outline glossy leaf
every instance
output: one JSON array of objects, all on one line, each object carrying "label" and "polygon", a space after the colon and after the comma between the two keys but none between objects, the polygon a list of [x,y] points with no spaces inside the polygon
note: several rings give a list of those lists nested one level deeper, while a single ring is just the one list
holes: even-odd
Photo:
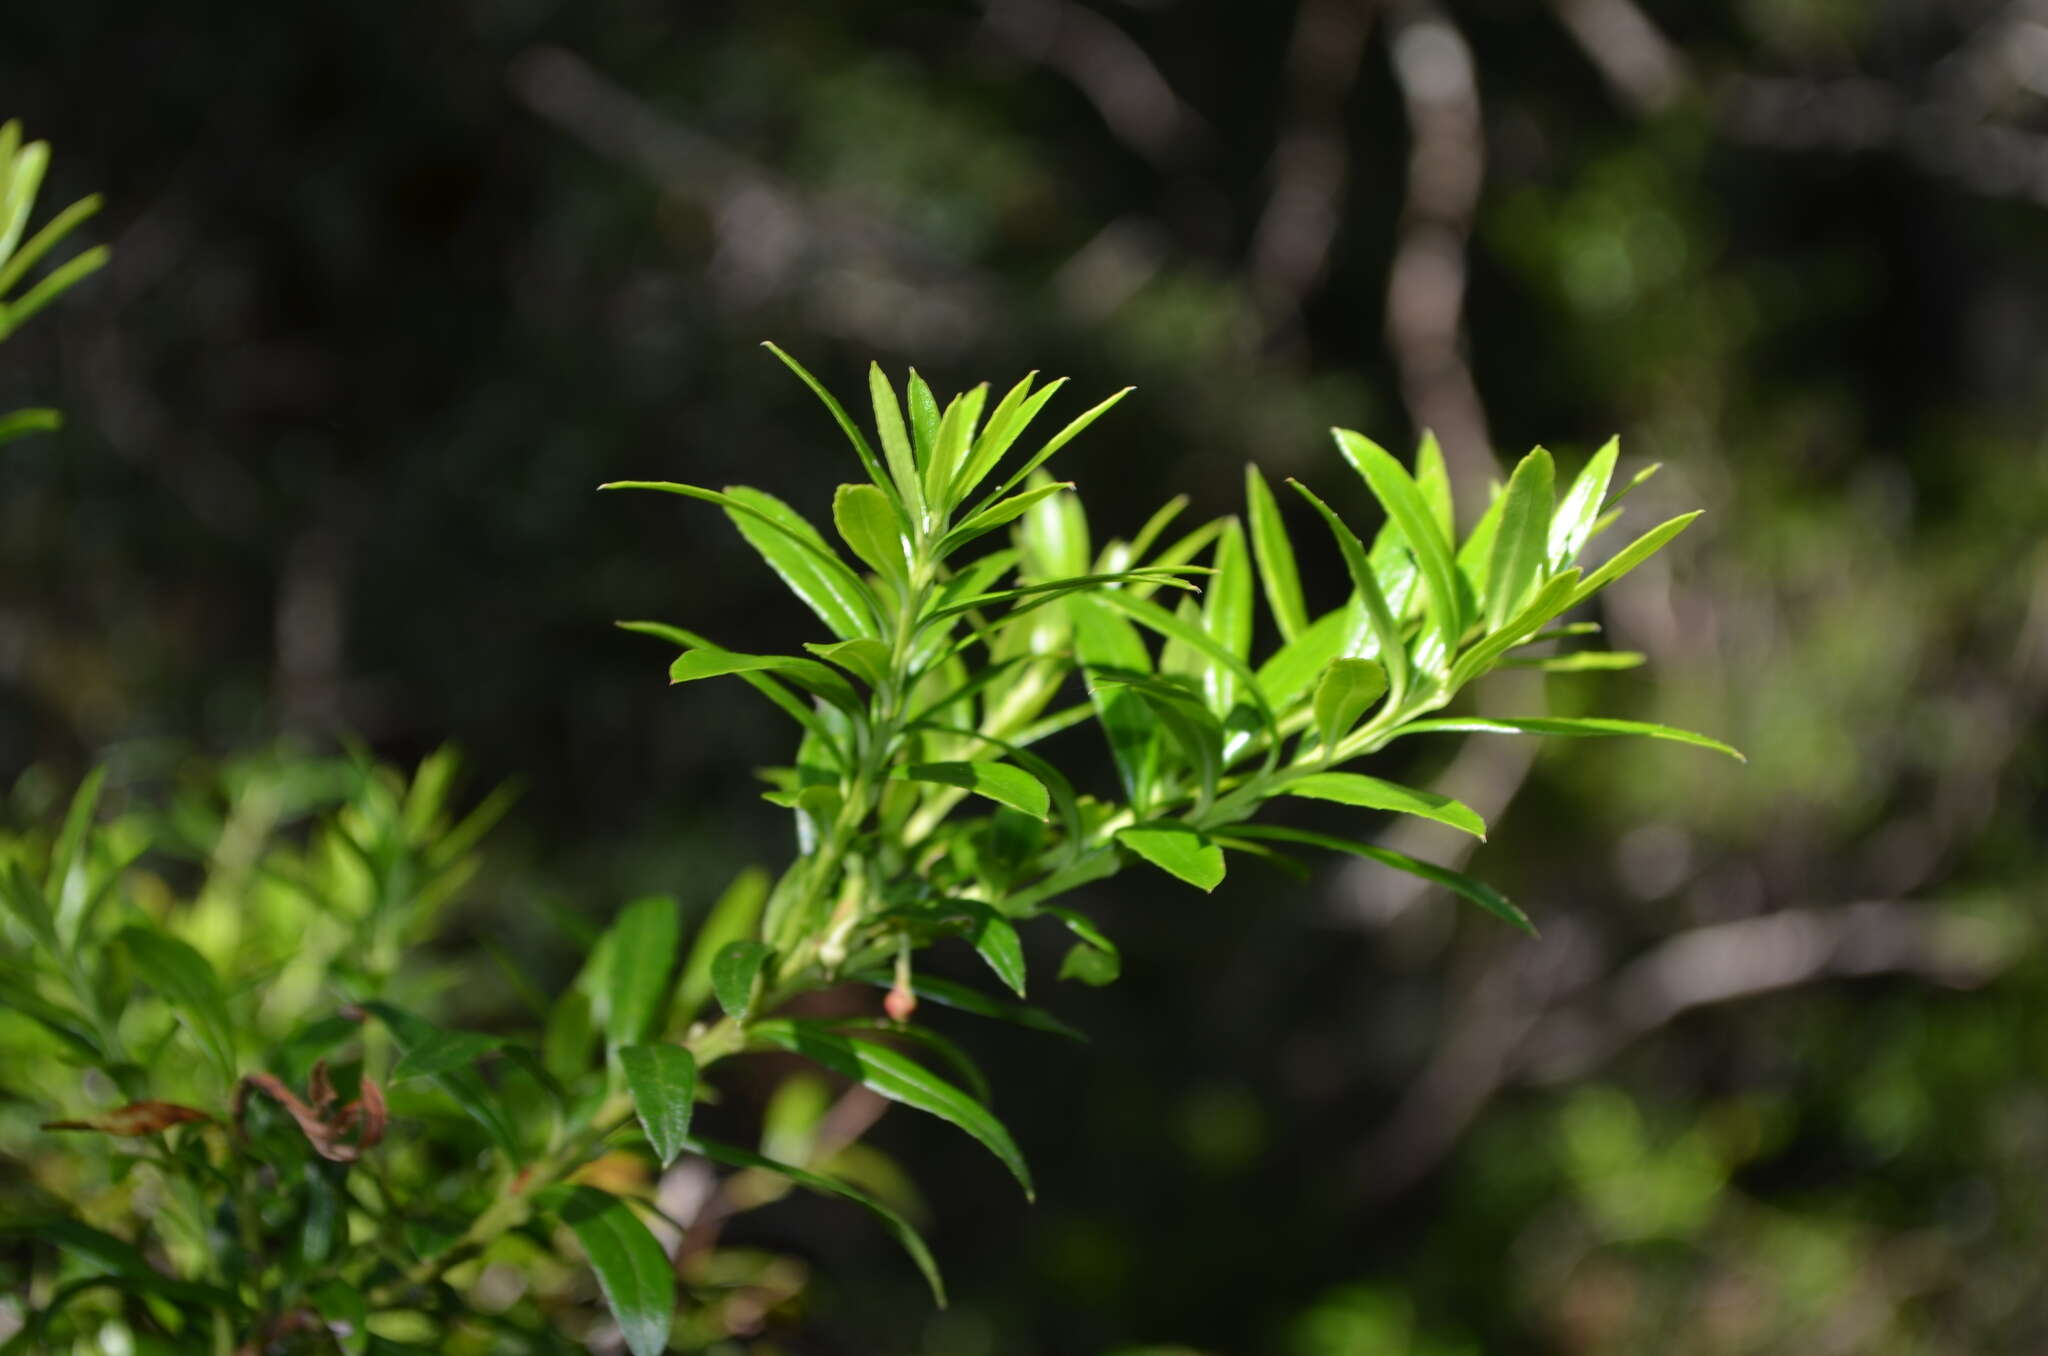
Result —
[{"label": "glossy leaf", "polygon": [[[916,369],[912,367],[907,378],[907,403],[915,455],[919,466],[927,465],[933,453],[942,419],[942,415],[934,394]],[[927,500],[928,505],[934,509],[938,508]]]},{"label": "glossy leaf", "polygon": [[744,939],[730,942],[719,951],[712,964],[713,987],[721,1007],[735,1020],[745,1021],[751,1013],[755,987],[766,963],[772,953],[769,947],[757,940]]},{"label": "glossy leaf", "polygon": [[1267,603],[1283,640],[1291,641],[1309,627],[1309,621],[1292,545],[1271,491],[1256,465],[1247,465],[1245,480],[1251,546]]},{"label": "glossy leaf", "polygon": [[1028,1169],[1012,1138],[1000,1122],[968,1094],[901,1053],[875,1043],[818,1029],[809,1024],[783,1018],[758,1023],[750,1030],[756,1040],[805,1056],[830,1070],[857,1081],[878,1094],[950,1122],[981,1142],[1007,1166],[1029,1197],[1033,1194]]},{"label": "glossy leaf", "polygon": [[1351,806],[1408,814],[1442,823],[1484,839],[1486,826],[1477,813],[1454,799],[1358,773],[1340,772],[1320,772],[1286,782],[1284,794],[1305,798],[1330,801]]},{"label": "glossy leaf", "polygon": [[578,1185],[550,1191],[547,1202],[576,1236],[598,1278],[602,1292],[632,1356],[658,1356],[667,1350],[675,1312],[675,1278],[669,1259],[654,1236],[624,1201],[591,1187]]},{"label": "glossy leaf", "polygon": [[1635,568],[1683,531],[1701,514],[1698,510],[1670,519],[1647,531],[1599,567],[1582,579],[1572,599],[1573,604],[1582,601]]},{"label": "glossy leaf", "polygon": [[1376,642],[1372,657],[1379,659],[1387,673],[1393,701],[1398,707],[1409,687],[1409,660],[1403,635],[1360,540],[1332,509],[1300,482],[1288,482],[1319,512],[1337,543]]},{"label": "glossy leaf", "polygon": [[1116,835],[1117,841],[1145,860],[1174,876],[1206,892],[1214,889],[1225,876],[1225,864],[1222,850],[1191,825],[1174,821],[1150,821],[1119,830]]},{"label": "glossy leaf", "polygon": [[176,1006],[199,1044],[226,1077],[232,1080],[235,1070],[234,1038],[225,996],[213,967],[200,953],[184,941],[151,929],[133,926],[122,929],[118,937],[134,963],[140,979]]},{"label": "glossy leaf", "polygon": [[1357,433],[1342,429],[1333,431],[1341,452],[1366,482],[1411,550],[1424,583],[1426,605],[1434,624],[1448,646],[1456,647],[1464,626],[1455,568],[1448,544],[1425,497],[1399,462],[1381,447]]},{"label": "glossy leaf", "polygon": [[1313,700],[1313,711],[1321,747],[1326,754],[1336,748],[1340,739],[1353,728],[1364,714],[1387,690],[1386,672],[1382,665],[1372,659],[1340,659],[1333,662],[1317,685]]},{"label": "glossy leaf", "polygon": [[978,761],[974,762],[940,762],[899,765],[891,769],[891,776],[897,779],[933,783],[961,788],[1040,819],[1046,819],[1050,810],[1050,797],[1047,787],[1034,776],[1020,768],[999,762]]},{"label": "glossy leaf", "polygon": [[893,504],[882,490],[872,485],[849,485],[838,487],[833,500],[833,518],[836,529],[854,555],[887,580],[899,586],[907,579],[908,567],[900,520]]},{"label": "glossy leaf", "polygon": [[878,433],[891,480],[915,523],[921,521],[924,511],[924,501],[913,448],[895,392],[878,364],[871,363],[869,373],[870,395]]},{"label": "glossy leaf", "polygon": [[927,501],[944,513],[952,509],[951,492],[954,481],[966,463],[972,439],[986,400],[988,387],[982,384],[950,401],[943,414],[934,439],[930,458],[925,468],[925,489]]},{"label": "glossy leaf", "polygon": [[991,497],[991,501],[1005,495],[1025,480],[1059,450],[1117,404],[1134,388],[1126,387],[1078,416],[1056,434],[1013,473]]},{"label": "glossy leaf", "polygon": [[772,342],[764,342],[764,346],[796,374],[826,407],[853,447],[873,482],[891,493],[889,479],[871,447],[840,402],[806,369],[792,357]]},{"label": "glossy leaf", "polygon": [[679,1045],[663,1043],[624,1046],[617,1052],[638,1119],[662,1167],[666,1169],[686,1146],[696,1093],[697,1070],[690,1051]]},{"label": "glossy leaf", "polygon": [[1261,666],[1256,675],[1261,690],[1275,709],[1283,712],[1314,685],[1332,662],[1361,648],[1372,632],[1363,602],[1355,596],[1343,606],[1323,615],[1289,641]]},{"label": "glossy leaf", "polygon": [[1644,653],[1630,651],[1581,651],[1553,656],[1508,658],[1501,667],[1522,667],[1557,673],[1628,670],[1642,666],[1648,658]]},{"label": "glossy leaf", "polygon": [[[1228,519],[1219,537],[1214,556],[1215,573],[1205,587],[1202,612],[1202,628],[1225,650],[1242,661],[1249,653],[1252,630],[1252,568],[1242,528],[1235,519]],[[1229,713],[1243,687],[1256,685],[1251,674],[1241,678],[1242,664],[1235,670],[1212,664],[1201,676],[1210,707],[1220,716]]]},{"label": "glossy leaf", "polygon": [[1413,721],[1399,728],[1395,734],[1442,732],[1483,732],[1575,737],[1638,736],[1681,743],[1715,751],[1745,762],[1746,758],[1733,747],[1704,735],[1658,724],[1616,719],[1583,718],[1534,718],[1512,719],[1446,718]]},{"label": "glossy leaf", "polygon": [[949,554],[985,534],[1016,519],[1044,499],[1075,488],[1071,482],[1052,482],[1038,485],[996,502],[970,516],[947,534],[940,547],[940,555]]},{"label": "glossy leaf", "polygon": [[678,657],[670,667],[670,679],[674,683],[753,672],[774,673],[852,713],[865,711],[865,704],[844,677],[818,661],[791,656],[753,655],[707,647],[691,650]]},{"label": "glossy leaf", "polygon": [[921,1236],[899,1213],[869,1193],[846,1182],[761,1155],[750,1150],[712,1140],[691,1137],[681,1141],[685,1149],[730,1167],[754,1169],[774,1173],[810,1190],[850,1200],[874,1214],[915,1263],[931,1289],[935,1302],[943,1308],[946,1300],[942,1279],[934,1258]]},{"label": "glossy leaf", "polygon": [[1594,524],[1600,515],[1618,456],[1619,440],[1611,437],[1583,467],[1559,502],[1549,528],[1547,546],[1553,570],[1572,563],[1590,538]]},{"label": "glossy leaf", "polygon": [[1245,838],[1303,844],[1364,857],[1447,888],[1491,914],[1534,936],[1536,931],[1527,914],[1492,887],[1460,872],[1416,859],[1392,849],[1318,833],[1268,825],[1244,825],[1231,830],[1233,835]]},{"label": "glossy leaf", "polygon": [[984,961],[1001,981],[1020,998],[1026,996],[1027,976],[1025,955],[1015,926],[1006,916],[986,905],[963,901],[970,922],[968,938]]},{"label": "glossy leaf", "polygon": [[1486,622],[1489,630],[1497,630],[1517,612],[1546,567],[1548,537],[1553,510],[1554,470],[1550,454],[1539,446],[1517,465],[1504,492],[1499,526],[1490,553],[1486,594]]},{"label": "glossy leaf", "polygon": [[806,643],[804,648],[820,658],[828,661],[853,674],[871,687],[878,689],[890,679],[892,660],[891,650],[880,641],[864,637],[825,645]]},{"label": "glossy leaf", "polygon": [[1121,954],[1119,948],[1085,916],[1071,909],[1048,905],[1046,912],[1060,919],[1080,939],[1063,959],[1058,978],[1063,979],[1074,978],[1093,987],[1102,987],[1114,982],[1121,975]]}]

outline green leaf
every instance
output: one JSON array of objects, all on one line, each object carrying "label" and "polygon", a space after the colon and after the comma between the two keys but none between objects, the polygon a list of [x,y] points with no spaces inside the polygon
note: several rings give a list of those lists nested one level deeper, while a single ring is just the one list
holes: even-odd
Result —
[{"label": "green leaf", "polygon": [[899,765],[891,769],[891,778],[941,784],[961,788],[1040,819],[1046,819],[1050,810],[1050,795],[1045,785],[1023,769],[999,762],[978,761],[974,762],[940,762]]},{"label": "green leaf", "polygon": [[755,1169],[774,1173],[810,1190],[850,1200],[876,1215],[890,1234],[910,1256],[931,1288],[936,1303],[944,1308],[946,1299],[940,1272],[933,1257],[921,1236],[901,1215],[870,1194],[850,1184],[728,1144],[701,1138],[687,1138],[682,1142],[685,1149],[731,1167]]},{"label": "green leaf", "polygon": [[824,404],[855,450],[868,474],[875,484],[892,493],[889,481],[874,452],[844,408],[801,364],[773,343],[764,341],[763,345],[796,374]]},{"label": "green leaf", "polygon": [[785,1019],[758,1022],[750,1031],[756,1040],[805,1056],[828,1069],[859,1082],[880,1095],[948,1121],[981,1142],[1010,1169],[1029,1199],[1033,1194],[1028,1168],[1006,1128],[971,1096],[914,1061],[887,1047],[825,1031],[806,1023]]},{"label": "green leaf", "polygon": [[1084,915],[1066,907],[1048,906],[1045,911],[1061,920],[1080,939],[1064,958],[1058,975],[1059,979],[1075,978],[1092,987],[1102,987],[1114,982],[1122,974],[1120,949]]},{"label": "green leaf", "polygon": [[632,1356],[659,1356],[668,1349],[675,1310],[675,1278],[669,1259],[648,1228],[622,1200],[591,1187],[578,1185],[549,1191],[547,1201],[576,1236],[597,1275],[604,1296]]},{"label": "green leaf", "polygon": [[1439,441],[1433,430],[1424,429],[1421,434],[1415,464],[1414,481],[1439,531],[1447,542],[1455,539],[1455,511],[1448,469]]},{"label": "green leaf", "polygon": [[56,410],[44,408],[31,408],[0,415],[0,445],[34,433],[56,431],[62,427],[62,417]]},{"label": "green leaf", "polygon": [[[1075,418],[1043,446],[1000,486],[977,510],[1008,494],[1070,441],[1123,399],[1134,388],[1126,387]],[[1048,387],[1044,394],[1049,396],[1057,387],[1058,383]]]},{"label": "green leaf", "polygon": [[201,1046],[231,1082],[236,1072],[233,1031],[223,990],[212,966],[197,950],[178,938],[147,928],[132,926],[122,929],[118,937],[134,963],[139,978],[178,1008]]},{"label": "green leaf", "polygon": [[[457,1068],[430,1076],[430,1081],[485,1130],[498,1147],[515,1163],[520,1156],[519,1139],[493,1092],[473,1069]],[[392,1004],[374,1000],[360,1004],[363,1010],[378,1018],[390,1034],[401,1058],[414,1048],[430,1043],[439,1028]]]},{"label": "green leaf", "polygon": [[825,645],[806,643],[805,648],[821,658],[827,660],[852,673],[873,688],[878,689],[889,680],[893,658],[889,647],[877,640],[864,637]]},{"label": "green leaf", "polygon": [[953,399],[946,408],[934,438],[931,454],[925,469],[925,486],[927,502],[933,504],[941,514],[950,513],[955,504],[951,501],[952,486],[959,473],[965,466],[972,439],[986,400],[989,387],[984,383]]},{"label": "green leaf", "polygon": [[1485,839],[1485,824],[1478,814],[1454,799],[1357,773],[1320,772],[1288,782],[1281,788],[1286,795],[1329,801],[1357,807],[1403,813],[1439,822]]},{"label": "green leaf", "polygon": [[907,400],[916,459],[919,465],[928,465],[936,446],[942,416],[933,391],[913,367],[907,379]]},{"label": "green leaf", "polygon": [[98,212],[103,204],[99,195],[92,195],[73,204],[54,217],[29,240],[10,255],[5,251],[0,251],[0,298],[4,298],[27,272],[80,224]]},{"label": "green leaf", "polygon": [[479,1033],[440,1029],[433,1032],[417,1044],[406,1049],[391,1071],[390,1078],[393,1083],[412,1078],[430,1078],[467,1067],[478,1059],[503,1045],[503,1039]]},{"label": "green leaf", "polygon": [[1074,625],[1074,655],[1088,684],[1088,700],[1105,737],[1125,794],[1133,805],[1149,805],[1158,775],[1162,736],[1158,717],[1138,694],[1101,678],[1151,673],[1153,660],[1135,626],[1102,605],[1094,595],[1078,594],[1066,600],[1067,615]]},{"label": "green leaf", "polygon": [[1578,718],[1534,718],[1512,719],[1446,718],[1413,721],[1396,729],[1395,735],[1436,732],[1484,732],[1574,737],[1639,736],[1681,743],[1716,751],[1744,762],[1747,758],[1733,747],[1704,735],[1658,724],[1615,719],[1582,717]]},{"label": "green leaf", "polygon": [[1649,530],[1588,575],[1583,578],[1571,600],[1573,605],[1590,597],[1608,584],[1628,573],[1688,527],[1702,512],[1697,510],[1668,520]]},{"label": "green leaf", "polygon": [[1225,876],[1223,851],[1193,826],[1176,821],[1154,820],[1125,828],[1115,833],[1118,842],[1162,870],[1206,892],[1214,889]]},{"label": "green leaf", "polygon": [[639,1121],[664,1170],[686,1146],[695,1097],[696,1065],[690,1051],[679,1045],[662,1043],[625,1046],[619,1050],[619,1059]]},{"label": "green leaf", "polygon": [[744,1021],[751,1012],[754,988],[765,964],[772,953],[770,948],[758,940],[744,939],[730,942],[719,951],[712,964],[713,987],[721,1007],[735,1020]]},{"label": "green leaf", "polygon": [[[1213,559],[1216,573],[1206,587],[1201,621],[1205,630],[1221,647],[1242,661],[1249,653],[1252,630],[1252,569],[1243,531],[1235,518],[1230,518],[1219,536]],[[1211,709],[1224,717],[1235,704],[1241,687],[1256,687],[1255,676],[1212,664],[1202,673],[1203,688]]]},{"label": "green leaf", "polygon": [[763,492],[738,486],[726,494],[676,482],[648,481],[621,481],[602,484],[600,490],[641,489],[670,493],[721,506],[746,539],[794,593],[841,639],[882,632],[880,613],[872,594],[808,522],[787,505]]},{"label": "green leaf", "polygon": [[1610,438],[1583,467],[1559,503],[1550,524],[1547,543],[1552,569],[1561,569],[1573,562],[1590,537],[1601,510],[1618,456],[1618,438]]},{"label": "green leaf", "polygon": [[1530,668],[1553,673],[1627,670],[1642,666],[1648,657],[1642,653],[1625,651],[1581,651],[1561,655],[1534,657],[1518,657],[1505,660],[1500,666]]},{"label": "green leaf", "polygon": [[833,501],[833,516],[836,529],[856,557],[900,589],[908,576],[908,561],[901,523],[894,505],[882,490],[872,485],[847,485],[839,486]]},{"label": "green leaf", "polygon": [[999,979],[1020,998],[1026,995],[1026,960],[1016,928],[1007,917],[987,905],[974,901],[951,901],[948,906],[960,912],[969,920],[968,939]]},{"label": "green leaf", "polygon": [[73,257],[46,274],[23,295],[0,308],[0,337],[20,328],[31,318],[87,276],[105,267],[111,256],[106,246],[96,246]]},{"label": "green leaf", "polygon": [[921,525],[925,505],[914,452],[895,393],[878,363],[871,363],[869,374],[870,396],[879,437],[892,481],[915,525]]},{"label": "green leaf", "polygon": [[1333,510],[1303,484],[1290,480],[1290,484],[1319,512],[1338,545],[1377,645],[1372,656],[1379,659],[1387,672],[1394,705],[1401,705],[1409,686],[1409,661],[1404,638],[1360,540]]},{"label": "green leaf", "polygon": [[846,680],[838,673],[818,661],[791,656],[750,655],[710,647],[689,650],[672,662],[670,670],[671,683],[680,683],[714,677],[756,672],[770,672],[784,677],[796,685],[850,712],[865,712],[865,704]]},{"label": "green leaf", "polygon": [[1547,560],[1547,540],[1553,510],[1554,472],[1551,456],[1539,446],[1518,464],[1505,491],[1500,524],[1491,550],[1486,595],[1486,617],[1488,630],[1497,630],[1520,609],[1530,590],[1541,577]]},{"label": "green leaf", "polygon": [[331,1279],[311,1291],[311,1298],[320,1316],[327,1324],[344,1356],[363,1356],[368,1352],[371,1336],[367,1328],[368,1304],[364,1289]]},{"label": "green leaf", "polygon": [[1537,932],[1527,915],[1493,887],[1454,870],[1424,862],[1388,848],[1312,832],[1267,825],[1241,825],[1230,831],[1234,835],[1254,839],[1304,844],[1363,857],[1445,887],[1532,936]]},{"label": "green leaf", "polygon": [[1310,626],[1294,553],[1275,499],[1256,465],[1247,464],[1245,480],[1252,552],[1257,562],[1261,583],[1271,612],[1283,640],[1292,641]]},{"label": "green leaf", "polygon": [[662,1008],[680,944],[681,920],[676,900],[659,896],[640,899],[625,907],[599,943],[605,957],[594,996],[608,1045],[613,1049],[644,1041],[663,1016]]},{"label": "green leaf", "polygon": [[[919,998],[974,1015],[1085,1043],[1089,1040],[1085,1034],[1039,1007],[992,998],[973,988],[929,975],[914,972],[911,979],[911,989]],[[853,977],[879,988],[888,989],[894,986],[893,975],[887,971],[867,971]]]},{"label": "green leaf", "polygon": [[1257,670],[1258,682],[1269,703],[1278,711],[1287,711],[1299,696],[1308,691],[1332,662],[1361,646],[1370,635],[1370,626],[1363,603],[1354,595],[1345,605],[1322,615],[1282,647]]},{"label": "green leaf", "polygon": [[[203,1283],[176,1280],[160,1274],[136,1246],[66,1215],[12,1220],[0,1225],[0,1238],[16,1238],[56,1247],[85,1265],[122,1281],[136,1293],[155,1294],[178,1303],[203,1305],[237,1315],[244,1309],[239,1299],[229,1291]],[[45,1318],[55,1306],[50,1305],[42,1311]]]},{"label": "green leaf", "polygon": [[766,903],[771,886],[770,876],[759,868],[748,868],[735,877],[711,908],[693,940],[675,991],[674,1011],[677,1021],[688,1021],[714,991],[713,968],[715,959],[730,942],[744,939],[754,931]]},{"label": "green leaf", "polygon": [[949,532],[940,544],[939,555],[945,556],[992,530],[1015,519],[1046,498],[1073,489],[1072,482],[1048,482],[996,502],[970,516]]},{"label": "green leaf", "polygon": [[1317,686],[1313,700],[1314,717],[1324,756],[1335,750],[1340,739],[1354,727],[1367,709],[1387,691],[1386,671],[1377,661],[1368,659],[1340,659],[1333,662]]},{"label": "green leaf", "polygon": [[1246,698],[1266,736],[1269,758],[1279,742],[1278,720],[1259,687],[1256,676],[1242,658],[1232,653],[1204,630],[1180,619],[1156,604],[1122,590],[1110,590],[1098,595],[1100,600],[1165,638],[1178,641],[1203,655],[1215,665],[1228,673],[1233,682],[1232,691]]},{"label": "green leaf", "polygon": [[[823,743],[844,766],[846,759],[837,734],[827,726],[811,705],[801,700],[764,672],[738,671],[735,675],[766,697]],[[721,648],[710,643],[705,637],[670,624],[650,621],[618,621],[613,624],[622,630],[653,636],[686,648],[716,650]]]},{"label": "green leaf", "polygon": [[1448,649],[1454,649],[1462,636],[1464,625],[1454,563],[1448,545],[1422,492],[1395,458],[1363,435],[1341,429],[1333,431],[1341,452],[1364,479],[1413,554],[1424,582],[1427,608]]}]

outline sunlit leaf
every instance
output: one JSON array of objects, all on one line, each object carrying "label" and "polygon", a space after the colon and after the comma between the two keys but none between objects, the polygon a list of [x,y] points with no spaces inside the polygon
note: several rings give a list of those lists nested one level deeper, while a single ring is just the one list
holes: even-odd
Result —
[{"label": "sunlit leaf", "polygon": [[1230,830],[1234,837],[1304,844],[1367,858],[1445,887],[1505,921],[1534,936],[1536,930],[1526,914],[1493,887],[1455,870],[1424,862],[1392,849],[1318,833],[1269,825],[1243,825]]},{"label": "sunlit leaf", "polygon": [[1386,672],[1380,663],[1370,659],[1340,659],[1333,662],[1317,685],[1313,700],[1313,711],[1319,738],[1325,756],[1337,747],[1339,740],[1355,726],[1366,710],[1387,691]]},{"label": "sunlit leaf", "polygon": [[1046,818],[1050,810],[1050,796],[1046,786],[1024,769],[997,762],[976,761],[907,764],[892,768],[890,775],[897,779],[942,784],[967,790],[1040,819]]},{"label": "sunlit leaf", "polygon": [[1462,717],[1416,720],[1400,727],[1395,734],[1442,732],[1483,732],[1575,737],[1638,736],[1681,743],[1712,750],[1746,762],[1746,758],[1733,747],[1704,735],[1658,724],[1606,718],[1549,718],[1489,719]]},{"label": "sunlit leaf", "polygon": [[1286,782],[1282,789],[1286,795],[1329,801],[1356,807],[1404,813],[1439,822],[1485,839],[1485,824],[1475,811],[1451,798],[1358,773],[1340,772],[1320,772]]},{"label": "sunlit leaf", "polygon": [[1501,517],[1490,555],[1486,592],[1486,622],[1489,630],[1498,630],[1522,605],[1529,591],[1541,577],[1547,561],[1547,541],[1553,509],[1554,471],[1551,456],[1539,446],[1517,465],[1504,492]]},{"label": "sunlit leaf", "polygon": [[1224,878],[1226,868],[1222,850],[1191,825],[1174,821],[1150,821],[1119,830],[1116,835],[1117,841],[1145,860],[1174,876],[1205,891],[1213,890]]}]

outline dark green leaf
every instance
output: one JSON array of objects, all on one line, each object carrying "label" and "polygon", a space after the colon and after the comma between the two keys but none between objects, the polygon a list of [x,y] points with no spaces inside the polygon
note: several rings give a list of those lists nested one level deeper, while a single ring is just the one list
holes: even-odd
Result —
[{"label": "dark green leaf", "polygon": [[713,905],[692,942],[675,994],[675,1015],[680,1020],[689,1020],[714,992],[713,962],[729,943],[752,934],[767,900],[771,884],[768,874],[758,868],[749,868],[736,877]]},{"label": "dark green leaf", "polygon": [[865,637],[826,645],[806,643],[805,648],[821,658],[829,661],[852,673],[873,688],[878,688],[888,681],[893,660],[890,649],[877,640]]},{"label": "dark green leaf", "polygon": [[331,1279],[315,1288],[310,1296],[320,1316],[326,1323],[345,1356],[363,1356],[368,1351],[371,1337],[367,1329],[368,1307],[365,1293],[362,1288]]},{"label": "dark green leaf", "polygon": [[1534,936],[1535,928],[1525,913],[1492,887],[1462,873],[1416,859],[1391,849],[1317,833],[1274,826],[1244,825],[1233,829],[1231,834],[1248,838],[1304,844],[1364,857],[1446,887],[1487,911]]},{"label": "dark green leaf", "polygon": [[798,362],[772,342],[764,342],[764,346],[796,374],[822,401],[852,445],[874,483],[887,490],[889,481],[874,452],[842,405]]},{"label": "dark green leaf", "polygon": [[[431,1076],[430,1081],[482,1127],[496,1144],[515,1162],[520,1156],[518,1137],[494,1093],[473,1069],[457,1068]],[[376,1017],[385,1025],[401,1058],[412,1049],[430,1042],[438,1030],[433,1025],[398,1007],[381,1001],[361,1003],[363,1010]]]},{"label": "dark green leaf", "polygon": [[696,1065],[690,1052],[678,1044],[627,1045],[619,1050],[619,1060],[641,1125],[664,1170],[685,1147],[695,1099]]},{"label": "dark green leaf", "polygon": [[744,939],[730,942],[719,951],[712,964],[713,987],[721,1007],[734,1019],[744,1021],[751,1013],[754,988],[772,950],[758,940]]},{"label": "dark green leaf", "polygon": [[775,1173],[811,1190],[853,1201],[875,1214],[909,1255],[929,1284],[936,1303],[942,1307],[946,1304],[943,1284],[936,1263],[920,1235],[901,1215],[870,1194],[850,1184],[728,1144],[700,1138],[685,1139],[685,1149],[730,1167],[749,1168]]},{"label": "dark green leaf", "polygon": [[667,1350],[675,1311],[675,1279],[669,1259],[650,1231],[622,1200],[591,1187],[578,1185],[548,1192],[548,1203],[575,1234],[596,1273],[608,1305],[633,1356],[658,1356]]},{"label": "dark green leaf", "polygon": [[886,1047],[819,1029],[809,1024],[782,1018],[758,1023],[751,1030],[756,1039],[806,1057],[843,1076],[854,1079],[880,1095],[948,1121],[974,1137],[998,1157],[1020,1182],[1028,1198],[1033,1194],[1028,1168],[1006,1128],[971,1096],[914,1061]]}]

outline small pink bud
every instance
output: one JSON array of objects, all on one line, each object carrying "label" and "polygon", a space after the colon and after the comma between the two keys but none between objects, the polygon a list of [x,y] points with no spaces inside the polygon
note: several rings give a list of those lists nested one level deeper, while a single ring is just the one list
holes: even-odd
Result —
[{"label": "small pink bud", "polygon": [[908,1022],[917,1008],[917,999],[908,987],[899,983],[889,991],[884,1000],[884,1008],[890,1018],[899,1023]]}]

